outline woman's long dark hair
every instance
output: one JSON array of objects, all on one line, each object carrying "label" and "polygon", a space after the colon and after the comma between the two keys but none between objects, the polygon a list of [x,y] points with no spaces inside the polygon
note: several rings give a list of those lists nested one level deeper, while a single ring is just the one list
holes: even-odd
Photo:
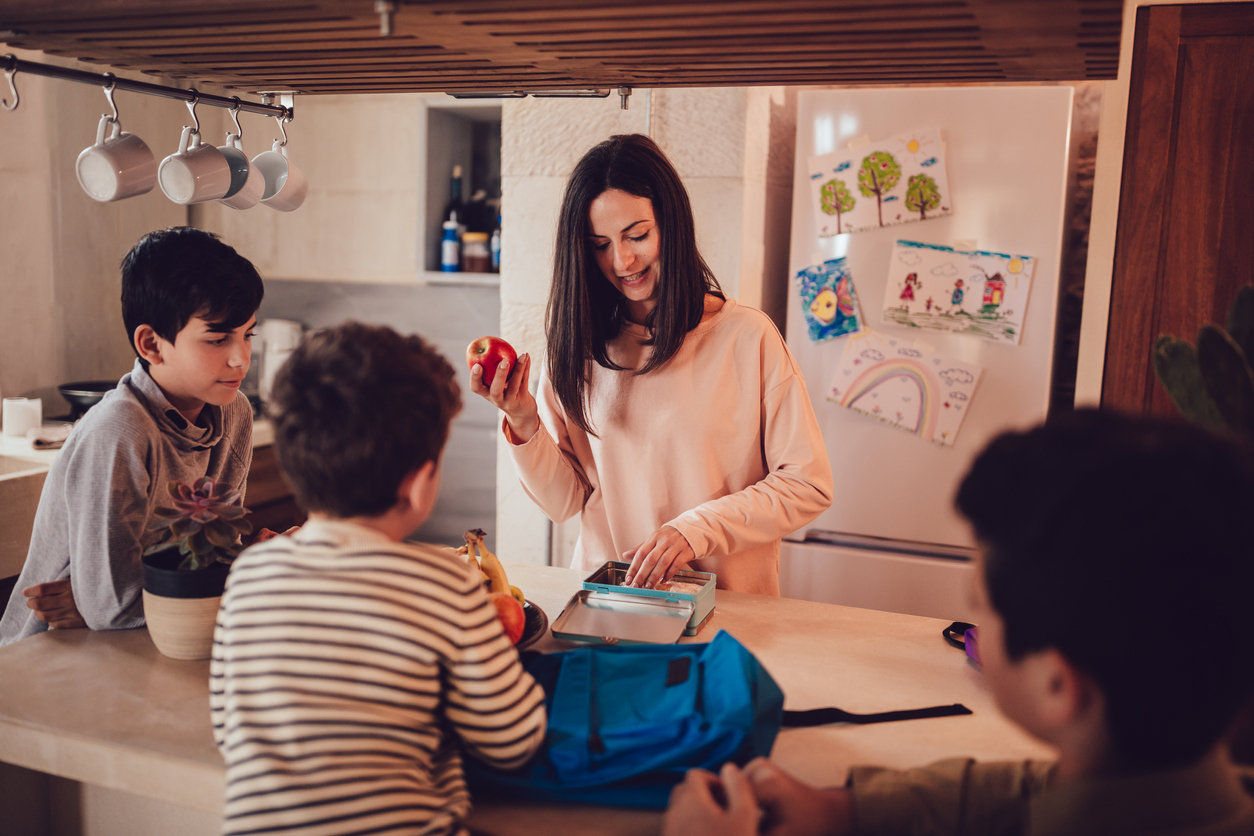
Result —
[{"label": "woman's long dark hair", "polygon": [[546,312],[548,374],[567,417],[585,431],[594,434],[587,417],[586,396],[592,361],[608,369],[622,369],[608,357],[607,344],[622,330],[626,309],[622,295],[605,277],[596,262],[590,236],[589,209],[594,199],[611,188],[651,200],[661,247],[657,267],[657,303],[646,324],[650,332],[651,356],[637,374],[647,373],[664,365],[678,351],[687,333],[701,322],[707,292],[722,296],[718,282],[697,249],[691,204],[677,173],[657,144],[643,134],[615,135],[589,150],[574,168],[565,191],[558,224],[553,282]]}]

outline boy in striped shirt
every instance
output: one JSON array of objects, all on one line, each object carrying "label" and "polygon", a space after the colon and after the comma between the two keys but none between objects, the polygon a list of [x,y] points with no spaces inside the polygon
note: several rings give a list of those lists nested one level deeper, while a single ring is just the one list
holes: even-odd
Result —
[{"label": "boy in striped shirt", "polygon": [[520,766],[536,752],[545,733],[544,693],[524,670],[482,588],[481,578],[449,550],[401,542],[429,515],[438,491],[441,452],[461,401],[452,366],[420,338],[350,321],[307,337],[280,371],[273,387],[271,406],[278,460],[309,520],[298,532],[249,547],[234,563],[218,618],[211,667],[211,707],[215,738],[228,767],[223,833],[462,833],[471,806],[461,764],[461,749],[498,767]]}]

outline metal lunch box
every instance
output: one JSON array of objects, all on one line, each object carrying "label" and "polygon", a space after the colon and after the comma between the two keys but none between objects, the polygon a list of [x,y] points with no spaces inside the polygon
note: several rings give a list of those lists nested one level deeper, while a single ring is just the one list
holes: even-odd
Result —
[{"label": "metal lunch box", "polygon": [[683,635],[696,635],[714,610],[716,575],[689,569],[678,572],[672,580],[695,584],[700,588],[694,593],[626,587],[622,585],[629,563],[609,560],[582,582],[583,588],[572,597],[552,626],[553,636],[572,641],[602,643],[674,643]]}]

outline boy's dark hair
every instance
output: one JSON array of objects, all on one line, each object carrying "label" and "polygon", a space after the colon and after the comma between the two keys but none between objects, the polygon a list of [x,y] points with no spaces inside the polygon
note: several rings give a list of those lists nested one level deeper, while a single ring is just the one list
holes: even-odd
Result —
[{"label": "boy's dark hair", "polygon": [[1006,651],[1011,659],[1052,647],[1095,681],[1105,697],[1107,730],[1119,755],[1129,768],[1157,768],[1188,764],[1204,754],[1220,739],[1254,690],[1254,623],[1248,608],[1254,585],[1254,557],[1248,522],[1254,505],[1254,462],[1245,443],[1177,421],[1082,409],[1025,432],[1011,432],[998,437],[978,457],[959,488],[955,505],[971,522],[985,554],[985,578],[990,601],[1003,620]]},{"label": "boy's dark hair", "polygon": [[276,373],[267,410],[274,423],[276,453],[281,467],[299,503],[308,511],[343,517],[382,514],[396,505],[398,488],[405,477],[429,461],[438,461],[448,436],[450,422],[462,406],[453,366],[418,335],[402,336],[390,328],[350,321],[308,335]]},{"label": "boy's dark hair", "polygon": [[[151,326],[162,339],[172,342],[193,316],[199,316],[215,324],[214,331],[227,332],[244,325],[259,308],[264,292],[262,280],[251,263],[212,233],[189,227],[174,227],[145,234],[122,259],[122,315],[128,338],[137,354],[134,338],[135,329],[144,324]],[[146,370],[149,363],[139,358]]]}]

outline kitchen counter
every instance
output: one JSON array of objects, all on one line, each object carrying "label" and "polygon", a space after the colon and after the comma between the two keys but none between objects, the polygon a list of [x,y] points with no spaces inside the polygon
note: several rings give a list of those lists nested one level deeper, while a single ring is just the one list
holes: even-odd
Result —
[{"label": "kitchen counter", "polygon": [[[904,767],[962,753],[987,758],[1049,757],[1049,751],[1002,718],[974,668],[941,638],[942,620],[719,590],[714,613],[699,635],[684,641],[707,641],[723,628],[755,652],[781,686],[789,709],[836,706],[855,712],[872,712],[962,702],[973,715],[859,726],[841,725],[782,731],[775,744],[773,759],[804,780],[824,786],[841,782],[852,763],[874,763]],[[159,656],[143,629],[117,632],[52,631],[0,649],[0,762],[150,799],[178,807],[178,833],[216,833],[225,771],[212,740],[207,697],[208,662],[178,662]],[[660,819],[657,811],[580,806],[497,802],[479,797],[470,823],[476,831],[493,834],[552,832],[655,833]],[[554,620],[579,585],[583,574],[563,568],[507,564],[511,579]],[[547,651],[573,646],[549,634],[533,647]],[[0,797],[7,809],[15,800]]]}]

